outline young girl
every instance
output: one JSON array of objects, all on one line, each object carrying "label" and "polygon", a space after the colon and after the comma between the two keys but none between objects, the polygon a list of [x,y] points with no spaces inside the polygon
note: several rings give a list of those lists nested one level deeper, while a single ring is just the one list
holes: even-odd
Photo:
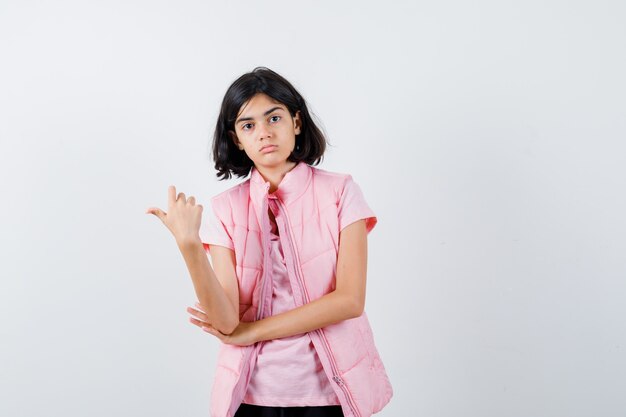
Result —
[{"label": "young girl", "polygon": [[189,310],[191,322],[221,340],[210,406],[212,417],[287,416],[321,417],[326,416],[367,417],[381,410],[391,399],[393,391],[375,344],[371,328],[364,309],[366,288],[367,235],[378,221],[351,175],[314,168],[322,159],[326,146],[326,139],[309,114],[305,100],[286,79],[265,67],[258,67],[238,78],[228,89],[223,100],[213,141],[213,155],[219,179],[229,179],[233,175],[250,178],[211,198],[212,214],[202,223],[203,207],[170,185],[167,214],[156,207],[146,211],[158,216],[173,234],[189,270],[199,302]]}]

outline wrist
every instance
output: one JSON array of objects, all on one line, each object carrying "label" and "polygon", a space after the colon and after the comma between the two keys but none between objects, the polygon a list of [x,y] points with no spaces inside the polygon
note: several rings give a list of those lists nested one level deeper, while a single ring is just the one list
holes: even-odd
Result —
[{"label": "wrist", "polygon": [[256,320],[251,323],[251,327],[254,343],[256,343],[265,340],[264,338],[263,327],[264,323],[263,322],[264,318],[260,320]]},{"label": "wrist", "polygon": [[176,238],[176,242],[180,249],[191,248],[195,247],[196,246],[203,246],[201,239],[197,236],[192,236],[188,237]]}]

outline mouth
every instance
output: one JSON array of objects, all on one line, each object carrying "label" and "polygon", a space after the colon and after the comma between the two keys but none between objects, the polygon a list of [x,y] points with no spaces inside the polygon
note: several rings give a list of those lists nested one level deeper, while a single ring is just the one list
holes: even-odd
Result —
[{"label": "mouth", "polygon": [[275,145],[267,145],[263,147],[262,147],[260,151],[260,152],[265,153],[270,152],[276,149],[278,147]]}]

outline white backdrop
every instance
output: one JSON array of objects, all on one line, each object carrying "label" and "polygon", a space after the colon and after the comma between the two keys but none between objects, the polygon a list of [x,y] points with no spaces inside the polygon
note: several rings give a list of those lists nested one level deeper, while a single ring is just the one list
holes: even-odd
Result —
[{"label": "white backdrop", "polygon": [[353,174],[380,222],[369,237],[368,291],[366,310],[396,395],[379,416],[471,417],[536,417],[623,416],[626,411],[626,259],[626,144],[626,6],[620,1],[329,2],[71,1],[42,2],[0,1],[0,175],[1,181],[0,416],[12,417],[207,416],[218,341],[189,323],[185,309],[195,301],[192,283],[171,234],[156,217],[143,213],[150,205],[167,209],[167,186],[172,184],[207,207],[210,197],[242,180],[217,183],[208,150],[222,96],[231,81],[260,64],[288,78],[306,98],[332,143],[320,168]]}]

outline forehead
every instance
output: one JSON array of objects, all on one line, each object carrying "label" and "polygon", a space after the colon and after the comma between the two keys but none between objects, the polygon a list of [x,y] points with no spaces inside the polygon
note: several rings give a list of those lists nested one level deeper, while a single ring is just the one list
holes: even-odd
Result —
[{"label": "forehead", "polygon": [[249,120],[250,118],[255,116],[262,117],[264,112],[273,108],[278,107],[286,110],[286,106],[273,98],[263,93],[258,93],[242,105],[237,116],[237,122],[244,118]]}]

